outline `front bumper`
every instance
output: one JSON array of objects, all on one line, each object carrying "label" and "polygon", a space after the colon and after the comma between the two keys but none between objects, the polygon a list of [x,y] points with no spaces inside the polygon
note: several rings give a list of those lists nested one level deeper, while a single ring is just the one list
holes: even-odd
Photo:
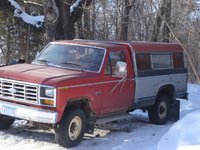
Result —
[{"label": "front bumper", "polygon": [[57,121],[57,112],[49,110],[39,109],[41,108],[35,108],[28,106],[26,106],[18,104],[10,103],[11,102],[0,101],[0,114],[10,116],[16,118],[32,121],[40,123],[55,124]]}]

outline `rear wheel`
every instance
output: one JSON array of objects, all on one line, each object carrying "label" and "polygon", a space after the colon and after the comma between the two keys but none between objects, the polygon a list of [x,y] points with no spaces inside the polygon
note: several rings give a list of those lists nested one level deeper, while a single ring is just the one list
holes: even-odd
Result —
[{"label": "rear wheel", "polygon": [[170,106],[169,97],[168,97],[165,95],[162,95],[158,96],[156,103],[154,106],[150,107],[148,111],[149,119],[152,123],[156,124],[161,125],[165,124],[168,120],[169,118],[169,114]]},{"label": "rear wheel", "polygon": [[8,116],[0,115],[0,130],[6,130],[7,129],[12,125],[15,120],[14,118]]},{"label": "rear wheel", "polygon": [[86,117],[83,111],[79,109],[72,109],[69,111],[67,111],[63,119],[59,125],[55,128],[55,138],[57,143],[62,146],[67,148],[72,147],[78,145],[81,141],[83,137],[85,131],[86,123]]}]

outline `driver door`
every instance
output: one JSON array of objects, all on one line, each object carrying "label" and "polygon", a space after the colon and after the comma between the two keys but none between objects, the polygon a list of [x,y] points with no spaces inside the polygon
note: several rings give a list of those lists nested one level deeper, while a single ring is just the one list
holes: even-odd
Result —
[{"label": "driver door", "polygon": [[103,79],[106,84],[103,87],[102,104],[102,108],[101,113],[103,114],[107,114],[115,112],[124,111],[128,109],[131,105],[134,92],[133,89],[133,80],[130,80],[129,77],[129,68],[128,71],[128,75],[124,77],[117,76],[116,73],[116,68],[117,62],[121,61],[122,62],[126,62],[128,66],[126,67],[130,67],[128,63],[126,58],[129,56],[127,52],[129,51],[119,50],[114,50],[109,52],[109,55],[106,61],[106,67],[105,67]]}]

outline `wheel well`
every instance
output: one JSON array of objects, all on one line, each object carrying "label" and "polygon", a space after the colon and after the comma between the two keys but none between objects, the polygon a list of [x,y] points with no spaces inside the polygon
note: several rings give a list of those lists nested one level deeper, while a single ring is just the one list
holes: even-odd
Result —
[{"label": "wheel well", "polygon": [[171,104],[175,99],[175,89],[173,85],[169,84],[170,85],[165,85],[160,88],[158,92],[157,97],[161,95],[165,95],[169,97]]},{"label": "wheel well", "polygon": [[86,116],[87,121],[86,130],[85,132],[88,133],[93,133],[94,131],[94,123],[96,120],[96,116],[94,112],[93,112],[91,108],[91,104],[89,100],[87,99],[76,99],[74,100],[75,99],[68,101],[67,105],[63,114],[64,117],[67,113],[67,111],[70,111],[72,109],[77,109],[77,108],[82,110]]},{"label": "wheel well", "polygon": [[65,107],[65,112],[69,110],[70,109],[77,108],[82,109],[86,116],[86,118],[90,118],[90,113],[92,113],[92,109],[91,109],[89,100],[87,99],[79,99],[77,100],[70,100],[67,104],[66,109]]},{"label": "wheel well", "polygon": [[72,99],[74,100],[69,100],[66,107],[64,112],[63,115],[64,117],[64,113],[65,114],[72,109],[74,109],[78,108],[82,110],[84,112],[87,119],[87,120],[91,120],[91,119],[95,118],[95,114],[93,112],[91,108],[91,104],[89,100],[87,99]]}]

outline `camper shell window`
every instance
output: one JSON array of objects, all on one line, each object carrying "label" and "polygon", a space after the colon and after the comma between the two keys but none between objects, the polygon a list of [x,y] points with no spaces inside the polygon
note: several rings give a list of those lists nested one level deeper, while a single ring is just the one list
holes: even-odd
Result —
[{"label": "camper shell window", "polygon": [[136,57],[137,67],[138,71],[144,71],[151,70],[150,55],[149,53],[138,53],[137,55],[136,53]]},{"label": "camper shell window", "polygon": [[173,53],[173,59],[174,67],[175,69],[179,69],[184,68],[184,64],[183,53],[177,52],[178,53]]},{"label": "camper shell window", "polygon": [[171,54],[151,54],[151,61],[152,69],[156,70],[165,69],[173,69],[173,62]]}]

